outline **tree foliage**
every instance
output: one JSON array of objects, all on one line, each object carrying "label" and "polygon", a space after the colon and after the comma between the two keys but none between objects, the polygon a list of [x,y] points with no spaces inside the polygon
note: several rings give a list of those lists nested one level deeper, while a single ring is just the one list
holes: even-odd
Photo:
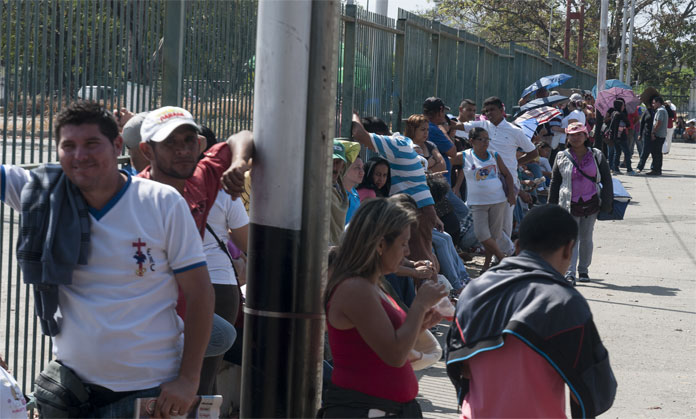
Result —
[{"label": "tree foliage", "polygon": [[[550,50],[557,55],[563,55],[565,31],[566,0],[512,0],[493,2],[486,0],[440,0],[434,9],[424,13],[429,17],[476,34],[499,46],[515,42],[546,56],[549,38],[549,23],[552,12]],[[686,80],[696,67],[696,0],[636,0],[635,11],[635,24],[632,78],[654,85],[672,84],[676,85],[689,84]],[[609,0],[609,6],[607,78],[618,78],[623,11],[625,2],[630,6],[631,0]],[[592,70],[596,69],[598,49],[600,18],[600,0],[586,0],[584,20],[584,51],[581,67]],[[571,22],[570,60],[574,61],[577,48],[578,20]],[[575,0],[572,11],[578,10],[579,0]]]}]

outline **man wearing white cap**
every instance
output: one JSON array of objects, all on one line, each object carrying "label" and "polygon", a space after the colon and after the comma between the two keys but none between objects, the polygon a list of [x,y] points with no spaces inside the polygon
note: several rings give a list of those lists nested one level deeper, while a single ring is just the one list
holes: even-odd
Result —
[{"label": "man wearing white cap", "polygon": [[[140,397],[157,397],[157,416],[185,414],[194,402],[202,360],[211,331],[214,298],[202,245],[184,199],[171,187],[137,178],[118,169],[117,161],[123,142],[112,114],[95,102],[77,102],[69,106],[56,118],[55,131],[60,165],[43,165],[31,171],[16,166],[0,165],[0,199],[22,214],[17,256],[26,283],[34,285],[35,308],[44,333],[52,337],[54,359],[35,382],[46,391],[36,397],[39,410],[44,417],[133,417],[134,399]],[[73,398],[67,401],[58,385],[78,386],[74,380],[67,380],[71,370],[86,388],[81,392],[89,395],[87,402]],[[176,314],[174,307],[181,292],[191,303],[184,323]],[[57,372],[43,382],[44,373]]]},{"label": "man wearing white cap", "polygon": [[[150,163],[138,176],[167,184],[177,189],[187,202],[202,239],[205,233],[208,215],[221,188],[236,199],[244,189],[244,174],[250,167],[250,162],[254,149],[251,131],[242,131],[233,135],[225,142],[216,144],[206,151],[202,159],[197,159],[206,145],[205,137],[200,135],[200,128],[189,112],[182,108],[167,106],[149,112],[142,124],[140,149]],[[214,390],[214,379],[223,357],[209,357],[204,362],[198,394],[211,394]],[[178,313],[183,316],[186,310],[186,301],[180,298],[177,308]]]}]

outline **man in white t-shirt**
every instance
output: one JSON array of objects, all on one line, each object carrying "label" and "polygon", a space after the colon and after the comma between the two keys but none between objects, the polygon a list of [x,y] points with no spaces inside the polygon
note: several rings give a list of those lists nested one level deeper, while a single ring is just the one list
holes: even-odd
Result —
[{"label": "man in white t-shirt", "polygon": [[[45,210],[37,217],[49,225],[45,232],[29,238],[46,255],[53,256],[56,247],[81,246],[86,243],[86,260],[79,260],[70,266],[70,281],[57,286],[58,307],[51,320],[58,330],[52,329],[54,358],[73,370],[89,389],[94,417],[133,417],[135,397],[157,397],[157,415],[164,416],[185,414],[195,401],[202,361],[211,330],[214,299],[200,237],[185,201],[173,187],[131,176],[117,167],[117,158],[121,151],[123,142],[112,114],[95,102],[79,102],[71,105],[57,117],[55,130],[60,166],[46,167],[60,179],[47,188],[37,182],[40,171],[29,171],[17,166],[1,165],[0,199],[23,214],[22,220],[38,211],[27,198],[38,192],[43,197],[51,197],[60,192],[55,185],[62,184],[71,192],[64,195],[86,208],[88,214],[78,211],[53,215],[53,201],[50,211]],[[75,218],[88,219],[88,241],[83,237],[73,238],[64,232],[53,236],[56,246],[48,245],[51,232],[60,232],[60,224],[73,222]],[[188,304],[185,322],[175,314],[178,292],[183,292]],[[33,273],[24,262],[22,266],[26,282]],[[41,281],[54,285],[65,277]],[[56,267],[43,265],[44,275]]]},{"label": "man in white t-shirt", "polygon": [[[502,101],[496,97],[488,97],[483,104],[483,110],[488,120],[477,121],[459,124],[457,128],[463,130],[468,133],[473,127],[482,127],[488,132],[490,140],[489,150],[499,154],[507,168],[513,175],[515,186],[519,190],[520,182],[516,176],[518,165],[534,161],[538,156],[538,151],[531,141],[520,128],[506,121]],[[511,256],[514,252],[514,247],[510,238],[512,231],[513,214],[514,206],[508,206],[504,219],[503,230],[504,234],[498,244],[502,251]],[[517,153],[518,147],[524,152],[518,160]]]}]

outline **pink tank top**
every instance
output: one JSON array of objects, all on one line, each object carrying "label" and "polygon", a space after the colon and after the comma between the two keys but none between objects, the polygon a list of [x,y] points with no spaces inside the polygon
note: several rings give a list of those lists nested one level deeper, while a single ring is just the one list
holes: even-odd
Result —
[{"label": "pink tank top", "polygon": [[[402,403],[413,400],[418,395],[418,382],[410,363],[406,362],[401,368],[392,367],[383,362],[362,338],[356,328],[342,330],[334,328],[327,319],[327,327],[330,347],[334,361],[334,368],[332,376],[332,383],[337,386],[361,392],[365,394]],[[382,305],[395,329],[399,328],[405,320],[406,314],[391,297],[387,296],[391,303],[381,299]]]}]

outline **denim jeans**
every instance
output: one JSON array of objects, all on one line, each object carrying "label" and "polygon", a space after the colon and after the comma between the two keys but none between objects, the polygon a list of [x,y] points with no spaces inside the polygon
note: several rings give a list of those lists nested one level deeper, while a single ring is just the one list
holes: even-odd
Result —
[{"label": "denim jeans", "polygon": [[465,267],[455,248],[450,235],[444,232],[433,230],[433,236],[432,240],[436,255],[440,264],[440,270],[450,283],[454,289],[460,289],[469,281],[469,277]]},{"label": "denim jeans", "polygon": [[457,217],[461,221],[468,215],[470,211],[466,204],[453,192],[451,188],[449,188],[446,197],[448,201],[452,206],[453,210]]},{"label": "denim jeans", "polygon": [[625,157],[626,167],[627,171],[630,172],[632,171],[631,162],[631,157],[628,142],[621,140],[617,140],[614,144],[613,164],[612,169],[618,171],[620,162],[621,153],[623,152]]},{"label": "denim jeans", "polygon": [[578,237],[574,246],[569,267],[566,274],[575,277],[577,265],[577,272],[587,274],[592,260],[593,246],[593,230],[597,217],[598,213],[583,217],[573,217],[578,225]]},{"label": "denim jeans", "polygon": [[95,413],[95,417],[102,418],[133,418],[135,412],[134,408],[136,398],[157,397],[160,393],[160,387],[156,387],[149,389],[141,390],[127,396],[113,403],[97,408]]},{"label": "denim jeans", "polygon": [[385,279],[390,283],[398,295],[405,304],[410,307],[415,297],[415,286],[412,278],[408,277],[398,276],[394,274],[385,275]]}]

